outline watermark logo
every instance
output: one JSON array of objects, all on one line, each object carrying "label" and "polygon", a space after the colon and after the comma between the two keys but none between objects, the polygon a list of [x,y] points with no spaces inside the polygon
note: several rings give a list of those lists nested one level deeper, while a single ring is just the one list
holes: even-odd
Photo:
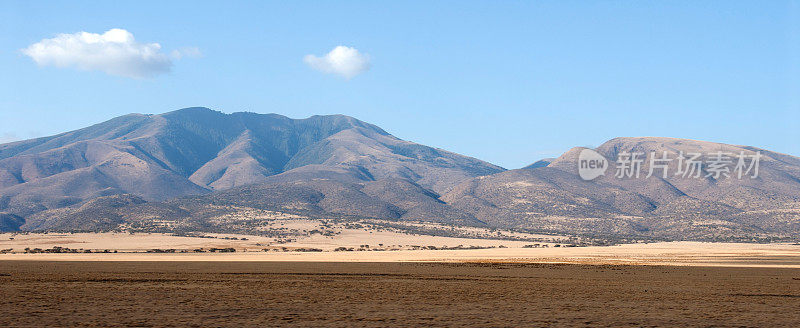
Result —
[{"label": "watermark logo", "polygon": [[581,151],[578,158],[578,172],[580,177],[584,180],[592,180],[602,175],[604,175],[609,165],[607,159],[595,151],[587,148]]},{"label": "watermark logo", "polygon": [[[656,175],[666,179],[670,177],[689,178],[710,178],[716,180],[733,176],[739,179],[746,177],[753,179],[758,178],[760,160],[762,156],[760,152],[750,154],[743,152],[737,154],[719,151],[706,154],[689,152],[685,153],[681,151],[672,159],[665,150],[660,155],[653,151],[648,155],[642,152],[623,152],[619,153],[616,163],[615,178],[639,178],[641,174],[646,178]],[[644,162],[649,164],[647,170],[642,169]],[[670,168],[674,168],[674,172],[670,172]],[[645,176],[642,171],[646,172]]]},{"label": "watermark logo", "polygon": [[[763,155],[759,152],[745,153],[746,152],[732,153],[719,151],[706,154],[680,151],[672,156],[666,151],[660,153],[629,152],[623,151],[618,154],[617,159],[614,163],[615,169],[614,177],[619,179],[642,178],[649,178],[654,175],[665,179],[672,178],[710,178],[714,180],[733,177],[739,179],[748,178],[753,179],[758,178],[760,161]],[[592,180],[606,173],[609,164],[605,157],[590,149],[583,149],[580,153],[578,159],[578,173],[583,180]]]}]

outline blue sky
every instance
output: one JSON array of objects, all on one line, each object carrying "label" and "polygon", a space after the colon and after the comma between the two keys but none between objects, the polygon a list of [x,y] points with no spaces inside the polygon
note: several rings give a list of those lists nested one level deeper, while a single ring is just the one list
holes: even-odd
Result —
[{"label": "blue sky", "polygon": [[[316,114],[343,113],[377,125],[401,138],[473,156],[509,168],[518,168],[545,157],[556,156],[574,146],[595,146],[617,136],[666,136],[751,145],[800,156],[800,2],[611,1],[471,2],[467,1],[369,2],[198,2],[158,1],[55,2],[1,1],[0,12],[0,140],[24,139],[72,130],[132,112],[159,113],[190,106],[203,106],[226,112],[249,111],[301,118]],[[203,55],[172,58],[171,70],[143,78],[132,78],[104,72],[38,65],[21,50],[62,33],[103,33],[114,28],[128,30],[140,43],[159,43],[166,57],[174,50],[197,48]],[[308,55],[322,56],[341,44],[369,57],[369,69],[349,79],[313,69],[303,58]]]}]

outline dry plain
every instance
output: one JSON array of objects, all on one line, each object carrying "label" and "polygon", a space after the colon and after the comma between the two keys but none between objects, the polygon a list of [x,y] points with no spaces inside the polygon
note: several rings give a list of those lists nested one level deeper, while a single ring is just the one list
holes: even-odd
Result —
[{"label": "dry plain", "polygon": [[[277,243],[272,237],[214,234],[205,238],[176,236],[166,234],[144,233],[5,234],[0,234],[0,250],[12,250],[0,256],[0,260],[93,261],[283,261],[346,262],[515,262],[548,263],[720,266],[789,268],[800,269],[800,245],[789,243],[764,244],[746,243],[668,242],[626,244],[607,246],[563,247],[567,244],[555,242],[535,243],[515,240],[460,238],[405,234],[390,232],[353,231],[330,237],[316,235]],[[77,253],[50,253],[24,254],[24,248],[48,249],[56,246],[82,250]],[[229,253],[193,252],[197,249],[213,249],[233,248],[237,252]],[[173,249],[172,253],[147,253],[154,249]],[[563,240],[558,236],[548,236],[554,240]],[[349,251],[334,251],[343,247]],[[541,247],[525,248],[530,245],[538,245]],[[82,253],[90,249],[93,253]]]},{"label": "dry plain", "polygon": [[[314,236],[288,241],[256,236],[210,235],[202,238],[149,233],[57,234],[0,234],[0,249],[14,249],[0,258],[0,327],[231,327],[254,326],[331,327],[442,327],[597,326],[796,327],[800,325],[800,245],[680,242],[622,244],[614,246],[556,247],[559,236],[532,249],[526,241],[440,237],[372,231],[344,233],[332,237]],[[94,251],[90,253],[23,253],[24,248],[48,249],[54,246]],[[198,248],[236,248],[236,253],[190,252]],[[154,248],[177,250],[173,253],[147,253]],[[436,245],[439,249],[412,248],[421,245]],[[350,247],[354,251],[334,251],[338,247]],[[452,248],[469,244],[476,249]],[[314,247],[318,251],[298,251]]]},{"label": "dry plain", "polygon": [[152,262],[0,261],[0,327],[104,327],[125,326],[148,327],[244,327],[254,326],[329,327],[465,327],[604,326],[797,327],[800,323],[800,271],[795,269],[768,268],[516,263],[430,263],[235,262],[156,261]]}]

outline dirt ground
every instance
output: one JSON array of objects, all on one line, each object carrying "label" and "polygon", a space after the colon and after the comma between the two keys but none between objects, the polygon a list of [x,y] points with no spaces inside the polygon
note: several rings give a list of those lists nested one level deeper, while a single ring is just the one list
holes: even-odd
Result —
[{"label": "dirt ground", "polygon": [[493,327],[548,326],[730,326],[799,327],[800,320],[800,270],[785,268],[646,266],[522,263],[335,263],[313,262],[153,262],[0,261],[0,327],[78,326],[205,327],[282,326],[308,327],[467,326]]}]

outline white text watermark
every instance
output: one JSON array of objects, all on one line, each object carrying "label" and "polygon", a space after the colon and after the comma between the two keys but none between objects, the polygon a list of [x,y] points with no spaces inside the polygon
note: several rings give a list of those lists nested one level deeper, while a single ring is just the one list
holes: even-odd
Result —
[{"label": "white text watermark", "polygon": [[[701,153],[681,151],[671,156],[668,151],[656,152],[629,152],[623,151],[618,154],[615,164],[615,178],[649,178],[653,176],[659,176],[664,179],[672,177],[681,178],[711,178],[715,179],[734,177],[739,179],[748,178],[754,179],[758,177],[760,160],[762,156],[760,152],[748,153],[743,152],[735,153],[719,151],[705,154]],[[578,162],[578,173],[583,180],[592,180],[604,174],[609,167],[609,163],[605,157],[591,149],[583,149],[579,155]],[[642,168],[647,164],[646,170]]]}]

